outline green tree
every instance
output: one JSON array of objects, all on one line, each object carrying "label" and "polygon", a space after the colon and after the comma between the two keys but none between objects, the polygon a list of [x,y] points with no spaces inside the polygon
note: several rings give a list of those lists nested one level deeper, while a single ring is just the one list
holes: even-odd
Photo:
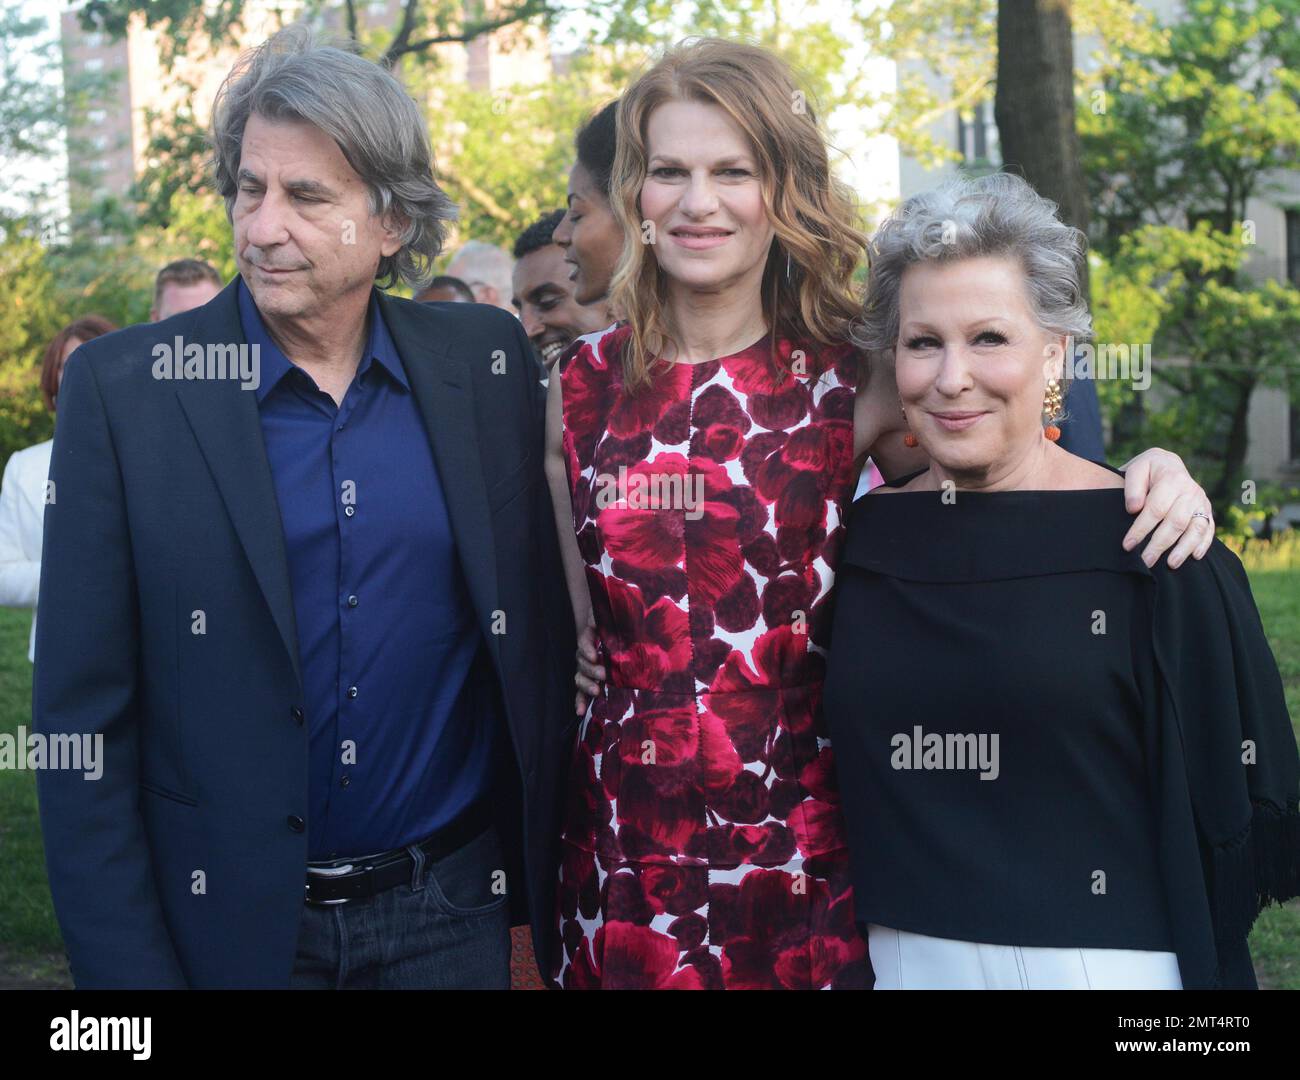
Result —
[{"label": "green tree", "polygon": [[1121,323],[1098,322],[1103,341],[1153,341],[1159,358],[1188,358],[1191,368],[1170,362],[1156,366],[1157,394],[1143,396],[1106,391],[1119,450],[1173,435],[1177,449],[1195,463],[1221,513],[1239,493],[1248,449],[1247,418],[1251,396],[1259,386],[1300,386],[1295,374],[1295,287],[1285,282],[1252,280],[1246,264],[1256,225],[1246,220],[1248,200],[1267,193],[1282,170],[1295,170],[1300,149],[1300,0],[1192,0],[1177,23],[1164,27],[1142,48],[1122,48],[1118,64],[1106,78],[1101,108],[1080,108],[1079,125],[1095,225],[1092,235],[1099,255],[1108,261],[1107,286],[1129,297],[1139,295],[1160,320],[1150,337],[1134,337]]},{"label": "green tree", "polygon": [[[383,42],[377,54],[390,67],[408,57],[432,63],[437,45],[469,42],[508,27],[519,27],[529,24],[545,25],[556,17],[556,8],[546,0],[521,0],[503,3],[490,13],[482,0],[404,0],[398,9],[396,23],[388,25],[386,19],[373,17],[358,0],[345,0],[341,6],[330,0],[306,0],[297,16],[325,27],[365,46]],[[248,5],[246,0],[88,0],[79,11],[80,22],[87,30],[102,30],[116,37],[125,35],[131,17],[140,16],[146,26],[165,30],[163,62],[169,65],[195,41],[205,45],[224,40],[234,28],[241,27]]]},{"label": "green tree", "polygon": [[[929,169],[961,157],[950,138],[936,138],[932,126],[959,114],[969,123],[978,105],[992,106],[997,86],[999,0],[887,0],[881,3],[858,2],[853,17],[872,55],[894,61],[898,66],[897,88],[865,96],[862,101],[876,118],[871,132],[896,137],[902,151]],[[1075,38],[1089,42],[1087,64],[1073,68],[1076,97],[1083,102],[1120,61],[1121,50],[1148,47],[1152,42],[1151,17],[1136,0],[1075,0],[1070,6]]]},{"label": "green tree", "polygon": [[1152,343],[1152,352],[1167,361],[1155,369],[1156,383],[1170,399],[1170,405],[1149,412],[1146,435],[1179,448],[1203,478],[1220,515],[1241,495],[1248,441],[1247,421],[1250,398],[1257,387],[1287,388],[1295,377],[1295,342],[1300,339],[1300,290],[1285,280],[1253,280],[1242,271],[1247,248],[1233,233],[1219,231],[1203,220],[1191,231],[1165,225],[1146,224],[1119,241],[1114,258],[1104,265],[1105,300],[1095,311],[1099,341]]},{"label": "green tree", "polygon": [[37,222],[11,217],[0,222],[0,342],[0,460],[6,460],[12,451],[49,438],[54,424],[44,406],[39,390],[40,365],[47,343],[68,320],[68,311],[38,234]]},{"label": "green tree", "polygon": [[1162,28],[1144,47],[1122,49],[1118,64],[1106,77],[1103,107],[1080,109],[1079,120],[1093,202],[1102,228],[1094,236],[1103,251],[1112,252],[1123,237],[1141,222],[1153,221],[1179,225],[1206,218],[1222,233],[1247,218],[1247,200],[1268,190],[1271,172],[1295,168],[1300,147],[1300,0],[1191,0],[1178,21]]},{"label": "green tree", "polygon": [[58,133],[57,122],[60,103],[57,86],[33,73],[33,64],[53,65],[55,42],[45,37],[46,22],[38,18],[24,18],[16,7],[0,11],[0,160],[18,157],[47,155]]},{"label": "green tree", "polygon": [[[849,43],[842,29],[827,21],[801,21],[797,27],[782,18],[780,7],[765,0],[698,0],[690,5],[621,3],[592,3],[577,10],[589,16],[581,47],[566,61],[564,73],[539,84],[517,84],[484,91],[444,78],[428,50],[405,49],[394,64],[415,99],[425,102],[438,176],[462,209],[458,239],[473,238],[508,246],[521,230],[547,210],[563,205],[574,132],[590,114],[613,97],[657,48],[695,32],[737,35],[775,49],[797,69],[823,113],[863,99],[860,77],[849,62]],[[133,191],[141,224],[174,229],[173,200],[180,191],[197,197],[208,190],[206,131],[189,106],[169,114],[150,113],[149,167]],[[243,10],[214,4],[205,9],[180,1],[148,7],[152,23],[187,27],[190,36],[212,29],[206,18],[235,19]],[[354,37],[368,56],[390,57],[402,31],[358,21]],[[140,4],[87,5],[82,17],[117,33],[125,29],[125,17]],[[551,16],[539,13],[528,26],[544,27]],[[426,14],[437,5],[407,5]],[[117,22],[105,18],[110,9],[123,15]],[[412,33],[408,46],[425,39]]]}]

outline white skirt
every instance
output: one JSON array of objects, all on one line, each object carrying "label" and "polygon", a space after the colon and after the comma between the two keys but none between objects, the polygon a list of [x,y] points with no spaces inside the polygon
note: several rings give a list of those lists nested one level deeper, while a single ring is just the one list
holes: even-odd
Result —
[{"label": "white skirt", "polygon": [[1012,989],[1158,989],[1179,990],[1183,987],[1175,953],[1117,949],[1032,947],[998,945],[946,939],[891,929],[874,924],[869,926],[869,951],[878,990],[923,989],[939,990]]}]

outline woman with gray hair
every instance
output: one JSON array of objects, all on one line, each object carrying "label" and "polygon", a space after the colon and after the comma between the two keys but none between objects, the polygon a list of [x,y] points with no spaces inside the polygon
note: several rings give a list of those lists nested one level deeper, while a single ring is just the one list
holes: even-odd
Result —
[{"label": "woman with gray hair", "polygon": [[1131,524],[1118,472],[1071,455],[1055,444],[1065,357],[1091,327],[1079,280],[1085,240],[1019,177],[1001,174],[952,182],[906,202],[877,232],[859,342],[881,361],[893,363],[909,438],[929,455],[931,465],[857,500],[841,557],[825,703],[849,831],[857,921],[867,929],[877,988],[1254,988],[1247,934],[1262,905],[1300,892],[1300,764],[1281,685],[1241,564],[1220,542],[1177,574],[1121,549]]}]

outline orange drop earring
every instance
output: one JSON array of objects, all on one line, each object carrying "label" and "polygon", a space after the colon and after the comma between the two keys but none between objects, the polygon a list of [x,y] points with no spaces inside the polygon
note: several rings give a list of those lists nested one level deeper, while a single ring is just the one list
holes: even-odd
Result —
[{"label": "orange drop earring", "polygon": [[1055,378],[1048,382],[1046,392],[1043,412],[1047,422],[1044,428],[1044,436],[1050,441],[1055,442],[1059,440],[1061,435],[1061,430],[1056,422],[1062,416],[1062,396],[1059,383]]},{"label": "orange drop earring", "polygon": [[[904,445],[910,448],[915,448],[918,444],[918,440],[915,435],[908,429],[903,437],[903,441]],[[900,402],[900,410],[906,424],[906,414]]]}]

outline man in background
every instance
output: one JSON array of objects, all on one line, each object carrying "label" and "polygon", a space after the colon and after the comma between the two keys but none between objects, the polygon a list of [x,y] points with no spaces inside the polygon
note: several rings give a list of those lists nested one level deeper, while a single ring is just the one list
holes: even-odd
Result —
[{"label": "man in background", "polygon": [[154,295],[150,313],[150,322],[156,322],[206,304],[220,292],[224,284],[217,270],[208,262],[197,259],[180,259],[167,264],[158,273],[155,280]]},{"label": "man in background", "polygon": [[510,301],[511,279],[513,264],[511,257],[502,249],[480,241],[470,241],[462,246],[446,267],[446,274],[460,279],[469,285],[476,302],[495,306],[514,313]]},{"label": "man in background", "polygon": [[554,242],[553,232],[566,213],[562,208],[546,214],[531,225],[517,238],[513,250],[515,261],[512,279],[512,300],[528,336],[538,353],[547,374],[570,343],[580,336],[603,329],[614,321],[603,303],[584,306],[576,302],[564,250]]},{"label": "man in background", "polygon": [[463,280],[449,275],[440,275],[433,278],[427,286],[412,298],[418,302],[476,302],[473,291]]}]

